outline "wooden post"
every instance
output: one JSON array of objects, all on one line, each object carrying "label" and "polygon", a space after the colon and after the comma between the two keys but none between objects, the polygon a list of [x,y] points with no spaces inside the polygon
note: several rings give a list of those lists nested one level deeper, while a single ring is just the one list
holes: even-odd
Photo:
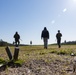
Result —
[{"label": "wooden post", "polygon": [[14,56],[14,60],[18,60],[19,48],[20,47],[15,47]]},{"label": "wooden post", "polygon": [[12,59],[12,55],[10,51],[10,48],[7,46],[5,49],[10,60]]}]

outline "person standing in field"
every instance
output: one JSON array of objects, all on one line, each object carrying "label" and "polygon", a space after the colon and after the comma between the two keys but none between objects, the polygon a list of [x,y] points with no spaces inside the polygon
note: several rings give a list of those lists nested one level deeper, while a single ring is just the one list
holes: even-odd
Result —
[{"label": "person standing in field", "polygon": [[41,40],[43,37],[44,47],[46,49],[47,49],[49,36],[49,32],[45,26],[44,29],[41,34]]},{"label": "person standing in field", "polygon": [[32,45],[32,41],[30,41],[30,47]]},{"label": "person standing in field", "polygon": [[15,45],[19,45],[20,43],[19,38],[20,40],[20,36],[17,31],[14,35],[15,43]]},{"label": "person standing in field", "polygon": [[62,33],[61,35],[60,30],[58,30],[58,33],[56,35],[57,42],[59,49],[61,46],[61,41]]}]

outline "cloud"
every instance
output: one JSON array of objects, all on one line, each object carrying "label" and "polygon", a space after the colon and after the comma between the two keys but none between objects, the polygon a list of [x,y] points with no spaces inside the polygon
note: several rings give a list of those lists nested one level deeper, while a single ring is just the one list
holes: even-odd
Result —
[{"label": "cloud", "polygon": [[63,12],[66,12],[68,10],[65,8],[64,7]]},{"label": "cloud", "polygon": [[52,20],[51,23],[54,24],[55,22],[55,20]]}]

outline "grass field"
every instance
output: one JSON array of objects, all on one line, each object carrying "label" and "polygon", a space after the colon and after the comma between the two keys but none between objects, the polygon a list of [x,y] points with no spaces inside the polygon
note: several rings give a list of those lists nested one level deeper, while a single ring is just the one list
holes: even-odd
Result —
[{"label": "grass field", "polygon": [[[43,61],[49,64],[51,63],[52,64],[57,65],[55,64],[60,65],[64,68],[61,70],[61,72],[62,74],[60,75],[69,75],[71,74],[67,73],[65,69],[69,68],[71,63],[71,61],[73,57],[72,58],[71,53],[74,53],[76,56],[76,45],[62,45],[61,49],[60,47],[59,49],[57,45],[50,45],[49,44],[48,49],[44,49],[44,47],[42,46],[20,46],[19,49],[20,47],[19,55],[18,59],[19,59],[26,63],[29,62],[33,61],[34,60],[38,61],[45,60]],[[9,59],[5,50],[5,47],[0,47],[0,59],[5,60],[3,61],[8,61]],[[10,46],[10,49],[12,53],[13,56],[14,53],[14,47],[12,46]],[[61,65],[62,63],[63,65],[64,66]],[[61,68],[60,66],[59,70]],[[47,75],[49,75],[48,73]]]},{"label": "grass field", "polygon": [[[20,46],[19,49],[20,47],[19,55],[19,59],[25,60],[25,61],[29,59],[33,59],[31,58],[35,59],[33,58],[39,58],[43,57],[47,55],[55,54],[59,55],[63,54],[61,55],[71,55],[69,54],[74,53],[76,56],[76,45],[62,45],[62,47],[60,48],[57,47],[57,45],[52,45],[48,46],[48,49],[44,49],[43,46]],[[7,54],[5,50],[6,47],[0,47],[0,58],[5,59],[3,60],[8,60],[8,58]],[[10,49],[12,53],[13,56],[14,53],[14,47],[12,46],[10,46]]]}]

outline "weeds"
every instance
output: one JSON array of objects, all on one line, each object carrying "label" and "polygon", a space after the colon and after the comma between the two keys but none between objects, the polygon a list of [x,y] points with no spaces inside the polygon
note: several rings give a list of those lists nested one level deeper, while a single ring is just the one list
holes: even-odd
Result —
[{"label": "weeds", "polygon": [[3,64],[7,62],[1,58],[0,59],[0,64]]}]

